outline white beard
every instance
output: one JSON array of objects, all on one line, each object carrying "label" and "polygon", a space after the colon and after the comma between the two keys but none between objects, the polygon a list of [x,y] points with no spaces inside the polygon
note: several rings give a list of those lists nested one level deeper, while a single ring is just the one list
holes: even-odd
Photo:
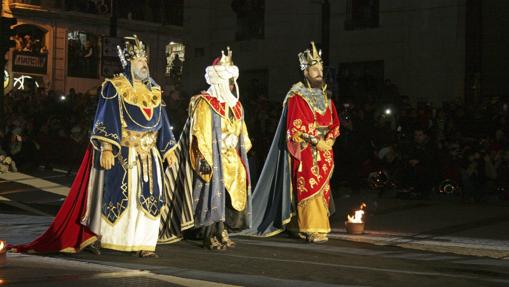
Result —
[{"label": "white beard", "polygon": [[133,69],[133,74],[134,78],[138,80],[143,81],[147,80],[149,76],[148,70],[143,71],[140,69],[135,69],[134,71]]},{"label": "white beard", "polygon": [[207,91],[207,93],[216,98],[222,103],[226,103],[229,107],[233,107],[237,104],[238,100],[238,97],[237,97],[230,91],[229,82],[222,84],[211,85]]},{"label": "white beard", "polygon": [[[210,86],[207,91],[211,96],[216,98],[222,103],[226,103],[229,107],[233,107],[237,104],[239,96],[239,89],[236,81],[238,77],[239,73],[237,66],[223,66],[217,65],[207,67],[205,77],[207,82]],[[234,82],[236,91],[236,96],[231,92],[230,87],[229,80],[233,78]]]}]

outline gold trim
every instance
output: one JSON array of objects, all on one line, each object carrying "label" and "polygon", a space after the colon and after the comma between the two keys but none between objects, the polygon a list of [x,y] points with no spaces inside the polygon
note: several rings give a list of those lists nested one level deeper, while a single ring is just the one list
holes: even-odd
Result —
[{"label": "gold trim", "polygon": [[325,187],[330,181],[332,174],[334,170],[335,165],[333,164],[331,168],[331,170],[324,183],[317,192],[310,196],[298,202],[298,205],[302,205],[309,200],[312,199],[318,195],[323,193],[323,191]]},{"label": "gold trim", "polygon": [[194,227],[195,223],[194,225],[194,220],[192,220],[190,221],[181,223],[181,231],[187,230]]},{"label": "gold trim", "polygon": [[[77,250],[73,247],[67,247],[58,251],[58,252],[63,253],[69,253],[69,254],[73,253],[77,253],[83,250],[84,248],[98,240],[98,237],[96,236],[92,236],[92,237],[81,243],[79,249]],[[32,249],[30,249],[26,251],[26,253],[33,254],[40,254],[40,252],[38,252]],[[15,253],[20,253],[17,248],[13,248],[9,250]]]},{"label": "gold trim", "polygon": [[[118,96],[118,93],[115,86],[111,81],[113,80],[111,79],[107,79],[102,83],[101,88],[101,97],[107,100],[113,99]],[[105,97],[104,94],[104,89],[107,83],[111,83],[115,91],[115,95],[111,97]]]},{"label": "gold trim", "polygon": [[329,233],[331,232],[331,228],[327,229],[300,229],[299,227],[299,232],[306,233],[312,233],[316,232],[321,233]]},{"label": "gold trim", "polygon": [[94,242],[98,240],[98,237],[96,236],[94,236],[85,241],[80,244],[80,250],[81,250],[89,245],[93,244]]},{"label": "gold trim", "polygon": [[[125,111],[131,121],[135,124],[143,128],[148,129],[152,129],[156,127],[160,122],[161,118],[161,113],[162,113],[161,109],[162,109],[161,105],[158,106],[159,110],[159,114],[155,124],[152,126],[146,126],[142,125],[132,118],[131,114],[130,114],[125,105],[125,101],[121,98],[120,103],[121,101],[122,109],[120,112]],[[142,113],[144,113],[143,110]],[[138,105],[137,107],[139,108]],[[134,106],[136,106],[135,104]]]},{"label": "gold trim", "polygon": [[77,250],[73,247],[68,247],[60,250],[59,252],[62,253],[68,253],[72,254],[77,253],[81,251],[88,246],[92,244],[98,240],[98,237],[96,236],[92,236],[92,237],[81,243],[79,249]]},{"label": "gold trim", "polygon": [[[124,74],[116,75],[113,79],[106,79],[104,83],[101,92],[102,95],[104,89],[104,85],[109,82],[114,88],[116,93],[114,97],[118,95],[119,91],[122,95],[119,98],[118,102],[119,104],[119,108],[120,118],[122,126],[126,127],[127,126],[123,118],[123,111],[125,111],[129,118],[137,125],[144,128],[151,129],[159,124],[161,116],[161,109],[162,104],[161,95],[161,90],[159,86],[153,87],[150,89],[143,84],[139,84],[147,91],[140,91],[144,95],[151,95],[157,98],[154,102],[151,98],[150,100],[146,99],[146,105],[139,105],[135,102],[128,99],[134,93],[136,93],[136,90],[134,86],[127,78]],[[147,127],[140,124],[132,118],[127,109],[124,102],[137,107],[143,115],[146,120],[149,121],[153,119],[154,111],[157,108],[159,108],[159,117],[156,122],[156,125],[152,127]],[[151,115],[149,118],[143,109],[144,108],[151,109]],[[149,100],[153,104],[149,106],[148,104]],[[111,99],[109,98],[103,97],[106,99]]]},{"label": "gold trim", "polygon": [[259,237],[263,238],[275,236],[282,233],[282,232],[286,231],[286,227],[284,228],[278,229],[274,231],[267,234],[265,234],[261,236],[257,236],[255,237]]},{"label": "gold trim", "polygon": [[170,244],[182,241],[183,239],[183,237],[179,237],[175,236],[168,239],[162,240],[158,240],[157,244]]},{"label": "gold trim", "polygon": [[[154,146],[149,154],[147,160],[151,161],[156,158],[159,159],[157,163],[161,172],[160,177],[161,175],[161,186],[159,186],[161,190],[157,201],[161,200],[162,195],[164,192],[164,176],[163,163],[160,154]],[[160,220],[161,213],[161,209],[160,207],[157,215],[152,215],[149,211],[144,208],[140,200],[141,199],[142,187],[143,183],[142,182],[143,179],[138,176],[140,178],[139,182],[138,191],[136,197],[136,201],[137,205],[146,217],[152,220]],[[153,183],[149,183],[149,189],[151,190],[151,194],[153,194]],[[153,179],[153,173],[154,172],[150,171],[150,181],[154,180]],[[138,175],[140,175],[140,170],[138,170]],[[154,158],[154,152],[157,156]],[[149,208],[148,204],[146,208]],[[154,151],[155,148],[155,152]]]},{"label": "gold trim", "polygon": [[178,146],[176,143],[175,145],[165,152],[163,156],[161,157],[164,159],[166,159],[167,155],[171,152],[173,152]]},{"label": "gold trim", "polygon": [[[131,184],[129,171],[125,169],[123,165],[120,166],[124,169],[124,175],[122,179],[121,185],[123,184],[126,176],[127,176],[127,204],[126,208],[122,211],[120,215],[116,217],[114,222],[110,222],[110,221],[107,216],[103,213],[102,208],[101,209],[101,219],[102,219],[108,224],[112,227],[114,227],[123,217],[130,208],[129,203],[130,203],[131,193],[130,188]],[[130,152],[129,150],[128,153]]]},{"label": "gold trim", "polygon": [[[112,79],[107,79],[106,81],[110,82],[114,87],[118,95],[119,89],[122,94],[122,98],[127,102],[132,105],[139,107],[154,108],[160,105],[161,101],[161,90],[159,86],[155,86],[150,89],[144,84],[140,81],[133,80],[132,84],[127,77],[123,74],[119,74]],[[152,99],[142,99],[146,101],[146,105],[140,105],[135,101],[139,99],[132,100],[133,94],[137,92],[144,95],[151,94],[151,95],[156,94],[157,98],[156,100]],[[135,87],[135,83],[142,89],[146,91],[140,91]],[[148,105],[149,101],[153,105]]]},{"label": "gold trim", "polygon": [[117,151],[118,150],[116,154],[114,154],[114,157],[118,157],[119,154],[121,154],[121,145],[117,142],[108,138],[101,136],[94,135],[90,137],[90,141],[94,149],[98,150],[99,152],[101,149],[101,148],[96,146],[95,142],[93,140],[103,141],[114,145],[117,147]]},{"label": "gold trim", "polygon": [[120,245],[105,243],[101,243],[101,248],[112,249],[112,250],[123,251],[131,252],[132,251],[155,251],[156,248],[155,244],[154,246],[138,245],[131,246],[125,245]]},{"label": "gold trim", "polygon": [[282,221],[282,223],[284,226],[283,228],[277,229],[267,234],[259,235],[250,235],[253,237],[263,238],[270,237],[277,235],[287,230],[286,226],[292,219],[295,215],[296,214],[292,212],[288,218]]},{"label": "gold trim", "polygon": [[[241,111],[242,113],[240,118],[238,119],[236,118],[235,113],[232,107],[225,103],[225,114],[223,115],[220,114],[204,96],[203,94],[199,94],[198,97],[206,102],[210,108],[212,110],[216,113],[222,118],[228,121],[228,122],[244,120],[244,109],[241,102],[237,101],[240,105]],[[233,119],[229,119],[229,113],[230,109],[233,115]],[[210,96],[214,99],[216,97]],[[207,95],[211,96],[208,94],[207,94]]]}]

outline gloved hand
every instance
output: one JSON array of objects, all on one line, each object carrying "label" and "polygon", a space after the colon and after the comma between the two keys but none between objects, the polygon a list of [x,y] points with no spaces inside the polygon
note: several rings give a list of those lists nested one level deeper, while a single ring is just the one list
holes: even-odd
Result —
[{"label": "gloved hand", "polygon": [[169,167],[171,167],[176,163],[177,159],[174,151],[172,151],[166,155],[165,159],[167,162]]},{"label": "gloved hand", "polygon": [[199,172],[203,174],[210,174],[212,172],[212,168],[211,167],[206,160],[202,158],[199,163]]},{"label": "gloved hand", "polygon": [[112,150],[102,150],[101,152],[100,159],[100,163],[101,167],[107,170],[110,170],[115,164],[115,160]]},{"label": "gloved hand", "polygon": [[318,150],[323,152],[328,151],[332,149],[332,145],[331,147],[330,142],[323,140],[319,140],[316,146],[316,147]]}]

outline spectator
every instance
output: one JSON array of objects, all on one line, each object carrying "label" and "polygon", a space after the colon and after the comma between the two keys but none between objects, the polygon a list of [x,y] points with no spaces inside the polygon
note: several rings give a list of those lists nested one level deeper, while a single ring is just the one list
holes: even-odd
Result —
[{"label": "spectator", "polygon": [[416,193],[418,197],[426,198],[430,196],[434,184],[437,180],[437,158],[436,156],[437,152],[436,148],[430,138],[426,129],[422,128],[417,128],[414,132],[414,140],[413,142],[403,155],[406,167],[406,173],[404,176],[404,181],[407,188]]}]

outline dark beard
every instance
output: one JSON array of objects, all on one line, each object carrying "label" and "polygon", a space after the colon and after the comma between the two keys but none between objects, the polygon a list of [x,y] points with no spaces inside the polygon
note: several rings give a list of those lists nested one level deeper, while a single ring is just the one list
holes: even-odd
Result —
[{"label": "dark beard", "polygon": [[323,87],[323,80],[307,79],[309,83],[312,88],[316,88],[319,89]]}]

